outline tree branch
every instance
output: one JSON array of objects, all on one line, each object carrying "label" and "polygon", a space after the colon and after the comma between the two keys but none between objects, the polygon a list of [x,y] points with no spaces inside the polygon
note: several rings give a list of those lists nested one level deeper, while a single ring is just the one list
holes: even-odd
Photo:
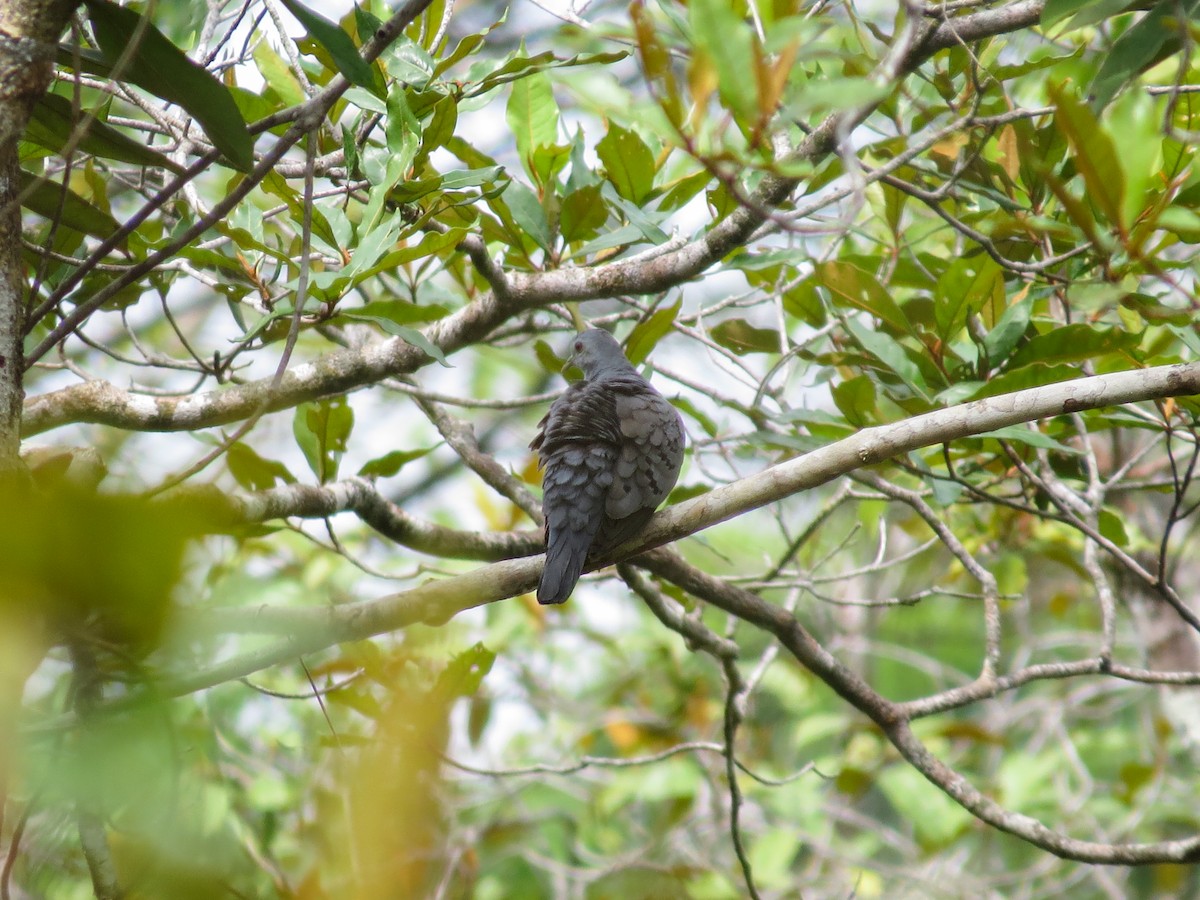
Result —
[{"label": "tree branch", "polygon": [[506,470],[492,457],[482,450],[470,424],[450,414],[437,402],[414,395],[414,401],[434,425],[450,447],[454,450],[466,465],[499,494],[507,499],[528,515],[534,523],[540,525],[543,520],[540,504],[529,490],[526,484]]},{"label": "tree branch", "polygon": [[1137,865],[1166,862],[1183,863],[1200,859],[1200,836],[1177,840],[1137,844],[1103,843],[1073,839],[1052,830],[1033,818],[1004,808],[986,796],[930,752],[913,733],[903,706],[889,702],[820,645],[789,612],[744,590],[690,566],[676,555],[658,549],[637,561],[645,567],[699,597],[773,634],[789,653],[878,726],[906,760],[928,780],[979,819],[1059,856],[1086,862],[1106,864]]},{"label": "tree branch", "polygon": [[[90,422],[133,430],[158,431],[189,430],[227,424],[251,416],[265,404],[267,411],[279,411],[322,396],[347,392],[392,376],[411,373],[432,361],[423,351],[394,337],[365,348],[337,351],[293,368],[273,390],[269,379],[186,398],[151,398],[129,394],[103,382],[80,384],[30,399],[25,405],[26,435],[36,434],[71,422]],[[766,211],[779,207],[797,187],[800,180],[769,175],[745,203],[697,239],[655,257],[626,259],[589,267],[510,274],[501,294],[487,293],[425,330],[425,336],[447,355],[482,338],[513,315],[557,303],[663,291],[691,279],[746,242],[764,222]],[[936,51],[1035,24],[1043,5],[1040,0],[962,15],[935,25],[916,22],[895,45],[879,67],[877,78],[892,83],[909,74]],[[836,148],[839,139],[873,111],[877,103],[832,113],[782,163],[819,160]]]},{"label": "tree branch", "polygon": [[[666,560],[666,549],[647,557],[645,551],[679,539],[746,512],[822,484],[867,465],[926,446],[936,445],[1025,421],[1087,409],[1200,392],[1200,362],[1095,376],[971,402],[888,425],[874,427],[828,446],[787,461],[657,513],[639,537],[616,550],[614,561]],[[289,639],[160,687],[171,696],[200,690],[345,641],[360,640],[419,622],[442,624],[461,611],[526,593],[536,585],[544,560],[540,557],[502,562],[369,601],[332,608],[243,607],[204,611],[226,630],[290,635]],[[842,678],[857,678],[818,646],[811,652],[824,654],[825,663]],[[591,560],[586,570],[599,569],[606,561]],[[743,611],[751,617],[757,608],[753,603]]]},{"label": "tree branch", "polygon": [[365,479],[355,478],[323,485],[290,484],[247,495],[231,494],[211,486],[182,489],[166,496],[172,498],[193,498],[214,512],[218,527],[231,527],[293,517],[318,519],[350,511],[384,536],[398,544],[436,557],[492,561],[538,554],[544,549],[541,533],[534,530],[502,532],[473,532],[454,529],[413,517],[383,496],[375,485]]}]

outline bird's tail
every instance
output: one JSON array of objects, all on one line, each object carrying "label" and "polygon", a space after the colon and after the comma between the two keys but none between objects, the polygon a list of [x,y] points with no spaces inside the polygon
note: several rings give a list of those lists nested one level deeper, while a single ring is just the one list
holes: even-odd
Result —
[{"label": "bird's tail", "polygon": [[[561,604],[567,600],[580,577],[599,521],[599,517],[591,517],[582,523],[554,522],[551,515],[547,530],[547,542],[546,563],[538,585],[537,594],[538,603],[544,605]],[[571,527],[573,523],[584,527]]]},{"label": "bird's tail", "polygon": [[543,605],[560,604],[568,598],[582,573],[592,543],[604,519],[605,497],[612,480],[613,449],[610,445],[593,443],[582,447],[569,443],[559,452],[551,452],[543,461],[543,507],[547,550],[545,566],[537,590],[537,601]]}]

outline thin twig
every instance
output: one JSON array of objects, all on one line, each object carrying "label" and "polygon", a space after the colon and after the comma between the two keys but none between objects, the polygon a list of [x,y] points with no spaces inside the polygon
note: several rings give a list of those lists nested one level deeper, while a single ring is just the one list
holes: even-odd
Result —
[{"label": "thin twig", "polygon": [[745,686],[742,681],[735,659],[725,656],[721,661],[727,684],[727,689],[724,713],[724,751],[726,763],[726,771],[730,800],[730,834],[735,855],[741,868],[747,891],[752,900],[761,900],[753,875],[752,866],[746,850],[741,820],[743,797],[737,778],[735,747],[736,734],[743,717],[742,704]]}]

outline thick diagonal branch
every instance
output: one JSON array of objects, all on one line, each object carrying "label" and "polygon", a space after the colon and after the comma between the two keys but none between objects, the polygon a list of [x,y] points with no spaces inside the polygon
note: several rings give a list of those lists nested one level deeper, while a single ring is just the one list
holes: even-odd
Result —
[{"label": "thick diagonal branch", "polygon": [[[617,550],[613,559],[621,561],[826,482],[852,471],[927,446],[934,446],[1018,423],[1075,411],[1168,397],[1200,393],[1200,362],[1097,376],[1003,395],[940,410],[894,424],[865,429],[854,436],[779,464],[657,513],[640,536]],[[443,623],[461,611],[525,593],[537,583],[543,558],[508,560],[363,603],[331,608],[281,608],[268,606],[208,611],[225,629],[290,635],[287,642],[197,674],[167,688],[169,693],[184,693],[213,685],[347,640],[358,640],[420,622]],[[593,561],[592,570],[604,562]]]}]

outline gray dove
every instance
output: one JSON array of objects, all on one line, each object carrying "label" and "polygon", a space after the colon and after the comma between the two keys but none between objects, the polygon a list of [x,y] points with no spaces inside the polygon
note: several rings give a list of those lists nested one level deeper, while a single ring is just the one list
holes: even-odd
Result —
[{"label": "gray dove", "polygon": [[539,424],[540,431],[529,446],[538,452],[543,473],[546,561],[536,594],[539,604],[560,604],[568,598],[581,574],[590,551],[609,551],[637,534],[676,483],[683,458],[684,436],[680,414],[630,364],[616,340],[608,332],[594,328],[576,335],[568,362],[580,367],[585,378],[568,386]]}]

